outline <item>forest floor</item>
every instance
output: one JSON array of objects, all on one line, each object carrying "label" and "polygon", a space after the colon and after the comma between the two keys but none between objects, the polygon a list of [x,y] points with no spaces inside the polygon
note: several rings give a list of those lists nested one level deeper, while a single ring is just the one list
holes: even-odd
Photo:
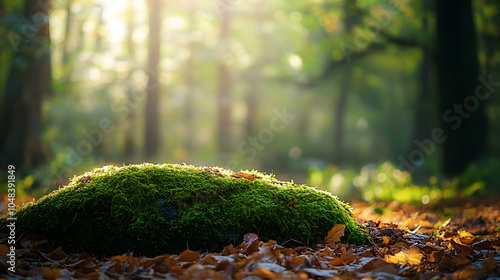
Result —
[{"label": "forest floor", "polygon": [[154,258],[135,257],[131,254],[120,255],[109,258],[98,258],[87,253],[66,254],[62,248],[55,248],[49,241],[32,238],[22,240],[16,251],[16,275],[8,272],[8,244],[2,239],[0,246],[0,275],[8,279],[213,279],[249,280],[254,279],[500,279],[500,200],[470,198],[437,205],[426,205],[418,209],[411,205],[395,203],[379,203],[372,205],[365,203],[352,203],[359,222],[367,225],[373,240],[373,244],[363,246],[339,243],[339,239],[343,234],[343,226],[338,225],[331,229],[325,239],[325,244],[291,247],[268,240],[260,241],[256,234],[247,234],[241,244],[227,246],[219,253],[201,253],[187,250],[178,255],[161,255]]}]

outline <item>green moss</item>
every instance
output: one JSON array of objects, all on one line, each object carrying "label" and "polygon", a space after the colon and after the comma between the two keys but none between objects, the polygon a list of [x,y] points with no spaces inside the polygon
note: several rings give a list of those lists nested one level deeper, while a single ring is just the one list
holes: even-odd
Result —
[{"label": "green moss", "polygon": [[191,250],[212,250],[231,243],[240,243],[244,234],[251,232],[258,233],[262,240],[274,239],[279,243],[292,239],[307,243],[315,243],[323,239],[334,224],[346,224],[346,230],[342,241],[352,243],[366,243],[370,239],[353,218],[350,206],[340,201],[330,193],[306,186],[280,181],[271,176],[252,171],[255,180],[246,179],[228,170],[169,164],[156,165],[143,164],[119,167],[107,166],[95,169],[80,176],[75,176],[68,185],[43,197],[36,202],[23,205],[16,214],[18,235],[23,234],[43,235],[61,244],[66,251],[76,252],[83,251],[106,255],[119,254],[129,251],[150,256],[166,253],[174,253],[184,250],[188,244]]}]

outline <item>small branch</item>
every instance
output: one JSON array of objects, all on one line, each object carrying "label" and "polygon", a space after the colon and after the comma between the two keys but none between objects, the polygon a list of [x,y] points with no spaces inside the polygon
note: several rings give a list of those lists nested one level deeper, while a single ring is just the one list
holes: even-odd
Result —
[{"label": "small branch", "polygon": [[[299,86],[304,88],[308,88],[313,87],[330,76],[334,72],[339,69],[350,63],[345,60],[346,59],[338,60],[329,59],[329,60],[322,73],[317,76],[312,78],[309,80],[304,82],[300,82],[296,81],[295,84]],[[359,50],[356,54],[355,58],[358,59],[368,56],[372,54],[385,48],[387,46],[380,44],[371,44],[367,48],[363,50]]]}]

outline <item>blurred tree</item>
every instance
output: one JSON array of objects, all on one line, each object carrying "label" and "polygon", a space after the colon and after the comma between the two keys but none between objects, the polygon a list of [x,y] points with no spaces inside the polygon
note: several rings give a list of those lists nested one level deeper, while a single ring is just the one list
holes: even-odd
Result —
[{"label": "blurred tree", "polygon": [[230,130],[231,124],[231,76],[226,59],[229,48],[230,16],[230,10],[224,10],[219,16],[220,21],[219,42],[221,47],[219,55],[218,68],[218,99],[218,120],[217,125],[218,137],[217,141],[218,145],[218,150],[222,161],[228,161],[231,141],[231,134]]},{"label": "blurred tree", "polygon": [[495,52],[498,52],[500,49],[500,40],[498,39],[498,35],[500,32],[498,23],[500,20],[500,11],[499,13],[500,6],[498,1],[490,0],[492,1],[486,1],[486,6],[482,15],[484,23],[484,27],[481,31],[484,38],[484,46],[486,54],[485,60],[485,70],[487,74],[495,72],[495,64],[498,64],[495,59]]},{"label": "blurred tree", "polygon": [[[348,93],[349,93],[352,76],[352,61],[347,61],[343,74],[344,76],[340,82],[340,87],[337,100],[334,106],[334,110],[333,114],[334,118],[332,122],[333,126],[333,144],[334,150],[333,159],[333,163],[340,166],[343,162],[344,155],[343,138],[343,128],[344,118],[346,110]],[[352,34],[352,31],[357,19],[358,13],[357,0],[352,1],[344,1],[344,11],[345,15],[344,20],[344,32],[347,34]]]},{"label": "blurred tree", "polygon": [[195,52],[196,48],[194,40],[195,40],[194,34],[195,28],[195,6],[193,0],[189,0],[187,5],[188,13],[187,22],[188,20],[188,32],[190,35],[188,40],[188,44],[187,48],[189,52],[189,56],[186,62],[185,73],[186,90],[185,103],[185,107],[184,111],[185,115],[186,131],[185,148],[188,158],[192,155],[194,144],[195,137],[194,130],[194,109],[193,98],[195,87],[194,75],[196,67],[195,66]]},{"label": "blurred tree", "polygon": [[255,4],[253,16],[255,23],[255,33],[253,33],[256,39],[257,48],[258,52],[253,59],[253,63],[249,70],[248,83],[248,89],[246,93],[246,99],[247,113],[245,121],[245,134],[247,138],[255,135],[255,129],[256,115],[260,82],[262,78],[261,72],[264,65],[264,59],[265,53],[263,53],[262,42],[264,35],[263,29],[264,13],[263,9],[265,4],[263,0],[258,0]]},{"label": "blurred tree", "polygon": [[[431,51],[427,46],[427,44],[422,44],[416,43],[415,46],[421,49],[422,57],[418,72],[419,86],[415,102],[415,111],[413,136],[412,140],[416,139],[421,140],[428,138],[431,134],[432,128],[435,128],[435,108],[432,107],[435,102],[430,80],[432,64],[432,55]],[[422,0],[422,19],[421,17],[422,26],[421,33],[424,37],[429,38],[429,36],[425,36],[430,33],[430,19],[432,11],[430,0]],[[409,153],[418,148],[414,142],[412,142],[410,148]]]},{"label": "blurred tree", "polygon": [[17,30],[18,34],[10,33],[15,54],[7,81],[4,97],[3,107],[1,111],[2,117],[0,132],[2,136],[0,144],[0,163],[5,164],[13,164],[17,167],[29,167],[38,166],[45,163],[50,159],[48,149],[41,143],[42,119],[43,121],[42,108],[43,99],[51,95],[52,90],[51,81],[51,57],[49,25],[50,0],[26,0],[24,8],[24,19],[20,21]]},{"label": "blurred tree", "polygon": [[[129,0],[127,9],[126,14],[127,21],[126,38],[126,51],[129,57],[135,62],[136,53],[135,48],[133,37],[136,25],[135,18],[135,11],[134,7],[133,0]],[[134,120],[136,116],[134,112],[136,110],[129,110],[124,120],[125,129],[124,138],[124,151],[125,159],[130,158],[133,154],[134,156],[135,138]],[[126,97],[129,104],[134,104],[134,85],[131,83],[126,83]],[[133,74],[133,70],[129,71],[129,76]]]},{"label": "blurred tree", "polygon": [[72,5],[74,1],[75,0],[68,0],[66,6],[66,17],[65,26],[64,37],[61,43],[62,55],[62,66],[66,68],[69,63],[70,52],[69,47],[70,38],[73,24],[73,14],[71,10]]},{"label": "blurred tree", "polygon": [[148,67],[147,71],[148,75],[146,104],[145,115],[145,156],[150,159],[158,154],[160,141],[159,130],[159,112],[158,108],[159,104],[159,91],[160,87],[158,77],[158,73],[159,69],[158,65],[160,57],[160,40],[161,18],[161,0],[149,0],[149,38],[148,61]]},{"label": "blurred tree", "polygon": [[[447,139],[443,146],[442,172],[451,176],[459,174],[470,163],[482,155],[484,151],[487,122],[484,112],[484,104],[474,96],[478,80],[478,64],[476,42],[476,37],[471,0],[460,0],[456,1],[436,1],[437,51],[436,55],[439,96],[438,108],[442,126]],[[483,88],[480,94],[484,96],[487,89]]]}]

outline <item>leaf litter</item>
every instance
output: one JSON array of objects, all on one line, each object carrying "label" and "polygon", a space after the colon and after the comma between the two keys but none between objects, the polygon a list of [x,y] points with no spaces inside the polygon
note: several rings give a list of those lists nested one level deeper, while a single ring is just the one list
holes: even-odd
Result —
[{"label": "leaf litter", "polygon": [[[374,205],[363,203],[353,203],[358,222],[365,224],[372,238],[372,245],[356,245],[340,243],[340,239],[344,234],[345,226],[339,224],[325,230],[324,244],[311,244],[295,247],[287,247],[272,240],[260,240],[257,234],[249,232],[238,246],[229,245],[219,252],[198,252],[186,250],[179,254],[165,254],[151,258],[135,256],[131,253],[104,258],[86,253],[64,253],[64,248],[54,246],[53,242],[28,235],[19,241],[16,250],[16,274],[8,271],[8,255],[10,246],[5,238],[0,241],[0,274],[6,279],[184,279],[248,280],[257,279],[325,279],[329,280],[352,279],[499,279],[500,272],[500,202],[484,206],[481,201],[475,206],[469,202],[459,206],[431,206],[417,210],[415,206],[396,203],[378,203]],[[376,207],[388,208],[382,215],[375,211]]]}]

